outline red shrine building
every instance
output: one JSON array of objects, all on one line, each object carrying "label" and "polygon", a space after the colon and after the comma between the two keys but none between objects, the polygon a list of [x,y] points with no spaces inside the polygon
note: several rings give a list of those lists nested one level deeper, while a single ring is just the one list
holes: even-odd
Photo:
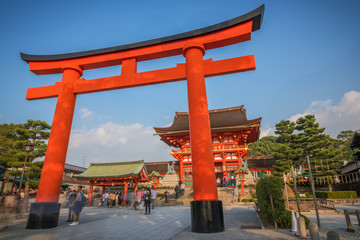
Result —
[{"label": "red shrine building", "polygon": [[[260,157],[252,158],[248,157],[249,150],[248,145],[258,140],[260,133],[261,118],[248,120],[246,114],[246,110],[243,105],[237,107],[222,109],[218,109],[209,111],[210,122],[214,161],[216,177],[222,179],[224,175],[228,176],[239,169],[243,160],[247,159],[250,171],[255,179],[258,175],[258,171],[269,174],[274,170],[272,167],[273,163],[273,159]],[[179,161],[180,169],[179,175],[181,179],[187,187],[192,186],[192,162],[189,129],[189,112],[176,112],[172,125],[169,127],[160,128],[156,127],[154,128],[156,132],[166,144],[174,148],[171,153],[174,158]]]}]

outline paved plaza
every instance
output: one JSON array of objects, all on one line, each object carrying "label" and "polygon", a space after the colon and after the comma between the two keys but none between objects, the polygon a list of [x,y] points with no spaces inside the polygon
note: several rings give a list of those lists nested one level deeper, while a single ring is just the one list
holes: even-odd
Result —
[{"label": "paved plaza", "polygon": [[[62,209],[60,215],[58,227],[50,229],[37,229],[35,230],[25,229],[26,218],[15,220],[5,229],[0,234],[0,239],[20,239],[31,240],[54,239],[74,239],[79,240],[84,239],[88,240],[95,239],[170,239],[174,240],[179,239],[204,239],[208,240],[215,239],[298,239],[293,233],[288,230],[261,229],[261,223],[252,205],[244,206],[224,207],[225,231],[220,233],[204,234],[191,232],[191,228],[190,211],[189,207],[159,207],[154,209],[150,215],[143,215],[136,211],[125,208],[87,208],[83,210],[80,220],[80,225],[76,226],[69,226],[66,220],[67,209]],[[326,239],[326,233],[330,230],[337,230],[342,239],[360,239],[360,228],[354,227],[357,233],[347,233],[345,220],[342,214],[334,215],[322,214],[321,216],[323,227],[320,233],[322,239]],[[306,214],[310,219],[316,222],[315,214]],[[336,221],[336,225],[332,224]]]}]

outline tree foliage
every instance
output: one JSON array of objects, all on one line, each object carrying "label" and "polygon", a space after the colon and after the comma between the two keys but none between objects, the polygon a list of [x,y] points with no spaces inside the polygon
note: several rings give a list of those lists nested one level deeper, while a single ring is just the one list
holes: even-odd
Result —
[{"label": "tree foliage", "polygon": [[340,150],[340,158],[346,160],[351,160],[352,158],[352,154],[353,154],[350,148],[351,143],[354,136],[354,131],[350,130],[345,130],[347,131],[341,131],[340,134],[337,135],[336,140],[334,144],[334,146]]},{"label": "tree foliage", "polygon": [[298,119],[294,122],[287,120],[283,120],[275,125],[275,132],[276,136],[262,138],[257,142],[249,146],[254,156],[273,156],[277,162],[274,168],[276,170],[275,175],[282,175],[283,172],[288,173],[292,165],[296,167],[300,164],[304,167],[308,167],[305,162],[298,162],[299,158],[309,155],[314,175],[334,175],[338,173],[338,168],[342,165],[345,160],[351,160],[351,151],[349,147],[353,136],[353,131],[349,130],[343,131],[334,139],[324,133],[325,129],[318,124],[314,115],[307,115]]},{"label": "tree foliage", "polygon": [[46,122],[38,120],[29,120],[23,124],[0,124],[0,164],[1,164],[8,168],[12,168],[13,170],[6,171],[8,175],[17,176],[21,176],[22,170],[26,156],[24,144],[29,143],[33,144],[33,152],[28,153],[27,164],[26,163],[27,168],[26,177],[27,181],[26,185],[33,184],[29,182],[31,178],[36,178],[40,177],[43,161],[37,161],[33,162],[33,160],[43,157],[46,151],[46,141],[49,137],[49,131],[51,127]]},{"label": "tree foliage", "polygon": [[248,146],[250,147],[251,151],[252,156],[273,156],[275,148],[277,147],[276,137],[274,136],[266,136],[257,141],[258,142],[252,143]]}]

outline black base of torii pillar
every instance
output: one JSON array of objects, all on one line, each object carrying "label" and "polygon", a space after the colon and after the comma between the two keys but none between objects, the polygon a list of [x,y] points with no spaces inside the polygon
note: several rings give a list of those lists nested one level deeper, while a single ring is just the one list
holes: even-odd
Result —
[{"label": "black base of torii pillar", "polygon": [[204,233],[211,233],[222,232],[225,230],[224,225],[224,219],[223,214],[222,201],[191,201],[191,223],[193,232]]}]

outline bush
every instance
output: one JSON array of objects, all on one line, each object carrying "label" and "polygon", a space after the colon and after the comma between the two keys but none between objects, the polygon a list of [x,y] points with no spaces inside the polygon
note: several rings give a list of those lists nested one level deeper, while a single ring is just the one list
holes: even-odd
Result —
[{"label": "bush", "polygon": [[161,199],[162,198],[164,198],[165,194],[163,193],[159,193],[158,192],[157,197]]},{"label": "bush", "polygon": [[[285,202],[283,196],[283,182],[282,178],[273,176],[267,176],[260,179],[256,186],[256,193],[260,210],[265,219],[270,223],[274,223],[275,222],[282,226],[282,220],[286,218],[285,207]],[[272,199],[273,205],[273,208],[271,204],[270,195]]]},{"label": "bush", "polygon": [[313,198],[313,195],[312,194],[308,192],[304,192],[304,193],[306,196],[306,198]]},{"label": "bush", "polygon": [[[292,227],[292,220],[291,211],[286,210],[285,213],[285,214],[281,222],[280,223],[280,227],[286,229],[291,229]],[[308,224],[310,223],[310,220],[305,216],[301,214],[299,215],[305,219],[306,228],[308,228]]]},{"label": "bush", "polygon": [[245,199],[245,198],[240,201],[242,202],[254,202],[254,200],[252,199]]},{"label": "bush", "polygon": [[357,194],[356,191],[331,191],[333,192],[327,191],[316,191],[315,193],[317,198],[337,199],[350,198],[357,198]]}]

